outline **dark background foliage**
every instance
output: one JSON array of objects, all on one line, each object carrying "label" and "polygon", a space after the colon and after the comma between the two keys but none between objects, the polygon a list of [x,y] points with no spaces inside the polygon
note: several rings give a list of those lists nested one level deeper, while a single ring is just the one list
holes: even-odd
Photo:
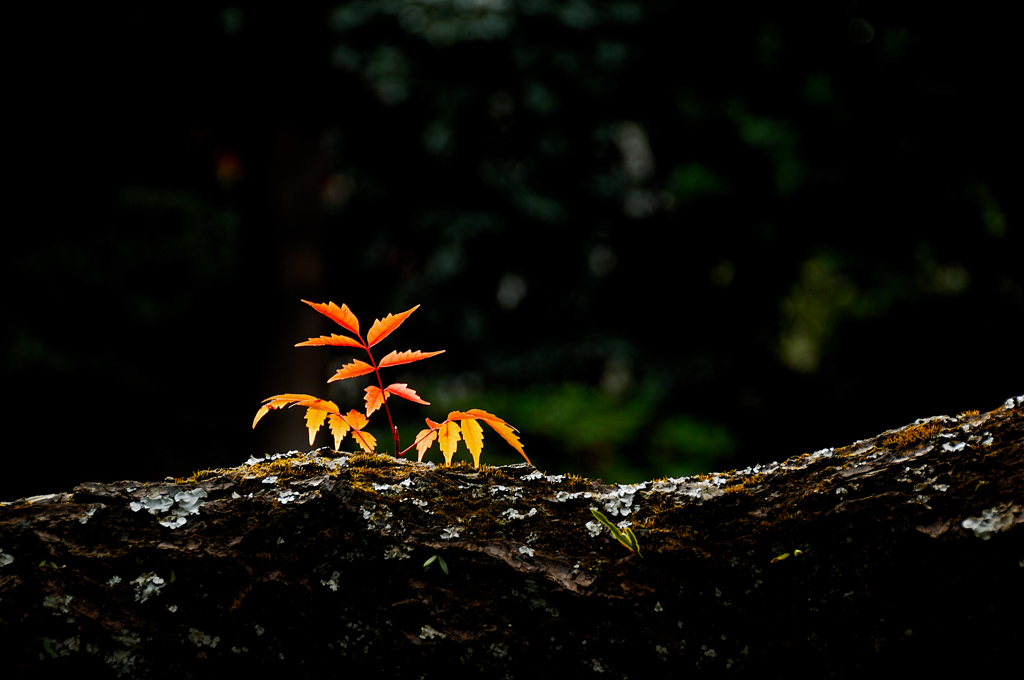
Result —
[{"label": "dark background foliage", "polygon": [[[335,368],[357,355],[332,348],[293,349],[294,342],[337,329],[298,300],[347,302],[367,328],[375,317],[424,305],[381,349],[447,349],[446,355],[392,370],[389,381],[408,382],[433,405],[395,404],[407,444],[427,416],[439,421],[449,409],[486,408],[517,426],[536,465],[550,473],[569,471],[619,482],[744,466],[847,442],[928,415],[986,408],[1021,390],[1020,328],[1024,317],[1016,162],[1019,149],[1013,23],[966,6],[839,2],[740,7],[713,3],[477,0],[359,2],[288,6],[151,3],[129,11],[89,8],[18,19],[8,101],[12,167],[3,264],[4,454],[15,465],[0,483],[2,499],[61,490],[85,479],[184,477],[197,469],[240,464],[250,455],[308,447],[300,410],[269,414],[254,433],[248,428],[261,399],[281,392],[308,392],[356,408],[365,382],[324,384]],[[491,434],[483,460],[514,463],[517,455]],[[382,414],[370,427],[390,451]]]}]

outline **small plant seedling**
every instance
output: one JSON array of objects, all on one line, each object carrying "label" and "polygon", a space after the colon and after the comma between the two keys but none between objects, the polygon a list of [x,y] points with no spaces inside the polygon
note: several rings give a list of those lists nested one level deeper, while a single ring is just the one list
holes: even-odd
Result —
[{"label": "small plant seedling", "polygon": [[445,575],[449,575],[449,570],[447,565],[444,559],[438,555],[434,555],[424,562],[424,568],[425,570],[429,569],[432,564],[436,561]]},{"label": "small plant seedling", "polygon": [[398,328],[419,306],[375,321],[364,339],[360,332],[358,319],[344,303],[340,308],[332,302],[324,304],[303,301],[339,325],[354,336],[334,334],[310,339],[295,346],[336,346],[360,348],[366,351],[370,363],[357,359],[339,369],[327,382],[374,374],[377,384],[365,388],[365,415],[354,409],[344,415],[333,402],[304,394],[280,394],[265,399],[253,422],[253,428],[268,411],[290,406],[303,406],[308,409],[305,416],[311,447],[320,428],[327,421],[338,450],[342,439],[351,431],[353,439],[365,453],[374,453],[377,444],[376,437],[362,430],[368,425],[368,417],[383,406],[394,442],[396,455],[403,455],[415,446],[420,462],[434,441],[438,441],[446,465],[450,465],[460,439],[464,441],[478,468],[483,445],[483,431],[478,421],[485,422],[529,462],[515,429],[503,420],[482,410],[452,411],[441,424],[426,418],[427,428],[419,432],[411,446],[401,451],[399,436],[388,407],[388,397],[395,396],[424,405],[430,405],[405,383],[394,383],[385,387],[379,369],[427,359],[445,351],[424,352],[409,350],[403,352],[393,351],[377,362],[370,350]]},{"label": "small plant seedling", "polygon": [[639,557],[642,557],[637,540],[635,535],[630,527],[626,527],[624,531],[617,526],[602,513],[594,508],[590,509],[595,518],[609,529],[614,537],[624,546]]},{"label": "small plant seedling", "polygon": [[[787,552],[779,555],[771,560],[773,564],[784,560],[790,558],[791,554]],[[791,555],[797,557],[803,554],[801,550],[797,549]]]}]

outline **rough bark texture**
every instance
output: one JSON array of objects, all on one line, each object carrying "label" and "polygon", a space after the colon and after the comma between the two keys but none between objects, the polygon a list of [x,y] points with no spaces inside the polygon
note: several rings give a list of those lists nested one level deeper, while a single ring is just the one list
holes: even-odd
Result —
[{"label": "rough bark texture", "polygon": [[[881,670],[926,672],[1001,668],[1021,650],[1024,516],[1024,399],[1018,396],[990,413],[932,418],[852,444],[737,471],[618,487],[567,475],[546,476],[526,464],[499,468],[440,467],[384,457],[320,451],[290,454],[173,482],[85,483],[68,492],[0,505],[0,668],[5,678],[96,671],[101,677],[198,678],[233,673],[374,677],[680,677],[687,674],[845,677]],[[633,554],[594,519],[592,507],[615,523],[631,521],[642,555]],[[784,433],[766,435],[766,462],[783,451]]]}]

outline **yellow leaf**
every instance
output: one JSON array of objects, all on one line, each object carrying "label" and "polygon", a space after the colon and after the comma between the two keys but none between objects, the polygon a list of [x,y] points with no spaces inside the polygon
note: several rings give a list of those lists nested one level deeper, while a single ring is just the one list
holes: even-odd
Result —
[{"label": "yellow leaf", "polygon": [[458,424],[454,422],[447,421],[438,428],[438,435],[439,445],[444,456],[446,465],[451,465],[451,461],[455,453],[460,436],[461,429]]},{"label": "yellow leaf", "polygon": [[467,447],[472,455],[474,462],[474,467],[479,467],[480,456],[483,446],[483,432],[481,427],[475,419],[465,419],[462,424],[462,435]]},{"label": "yellow leaf", "polygon": [[264,399],[264,405],[259,409],[253,422],[253,429],[256,425],[269,410],[279,409],[289,405],[299,405],[332,413],[338,413],[337,406],[332,402],[319,399],[310,395],[285,393]]},{"label": "yellow leaf", "polygon": [[309,431],[309,443],[312,447],[317,432],[325,420],[328,414],[326,411],[313,407],[307,409],[305,417],[307,423],[307,427]]},{"label": "yellow leaf", "polygon": [[469,416],[483,420],[524,457],[527,462],[532,464],[525,452],[521,443],[515,433],[515,429],[503,420],[485,411],[477,409],[472,409],[465,413]]},{"label": "yellow leaf", "polygon": [[335,441],[335,450],[339,450],[341,441],[351,428],[346,421],[338,414],[329,414],[329,426]]},{"label": "yellow leaf", "polygon": [[376,445],[376,440],[371,434],[356,430],[352,434],[353,438],[356,440],[362,450],[367,453],[373,453]]},{"label": "yellow leaf", "polygon": [[416,440],[416,446],[418,453],[418,462],[422,462],[423,457],[425,453],[437,438],[437,432],[433,429],[424,429],[417,434]]}]

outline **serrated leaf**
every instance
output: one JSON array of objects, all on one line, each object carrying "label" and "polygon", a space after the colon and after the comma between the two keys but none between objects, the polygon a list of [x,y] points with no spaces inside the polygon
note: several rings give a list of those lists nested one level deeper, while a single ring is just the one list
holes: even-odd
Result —
[{"label": "serrated leaf", "polygon": [[347,422],[338,414],[329,414],[328,422],[335,444],[335,450],[340,450],[340,443],[344,438],[351,428]]},{"label": "serrated leaf", "polygon": [[415,391],[408,387],[407,383],[396,383],[388,386],[385,390],[386,392],[423,405],[429,405],[429,402],[424,401]]},{"label": "serrated leaf", "polygon": [[259,409],[253,422],[253,429],[259,421],[270,410],[279,409],[291,405],[300,405],[330,413],[338,413],[337,406],[332,402],[326,401],[310,395],[302,394],[292,394],[288,393],[269,397],[264,400],[264,405]]},{"label": "serrated leaf", "polygon": [[362,450],[367,453],[373,453],[376,446],[376,441],[372,434],[356,430],[352,432],[352,436],[357,442]]},{"label": "serrated leaf", "polygon": [[329,336],[320,336],[317,338],[310,338],[306,341],[296,344],[295,347],[312,346],[323,346],[327,345],[336,346],[345,346],[362,348],[363,344],[358,340],[347,336],[343,336],[336,334],[332,334]]},{"label": "serrated leaf", "polygon": [[365,375],[374,371],[373,367],[366,363],[360,360],[354,360],[350,363],[345,365],[340,369],[327,381],[328,383],[339,380]]},{"label": "serrated leaf", "polygon": [[437,438],[437,433],[436,429],[424,429],[418,433],[415,440],[418,454],[418,462],[422,462],[423,456]]},{"label": "serrated leaf", "polygon": [[521,443],[515,433],[516,429],[501,419],[485,411],[478,409],[472,409],[466,412],[467,415],[483,420],[516,450],[520,453],[527,462],[532,464],[525,452]]},{"label": "serrated leaf", "polygon": [[366,406],[365,410],[367,417],[377,410],[383,405],[386,395],[379,387],[371,385],[366,387],[364,399]]},{"label": "serrated leaf", "polygon": [[307,423],[307,427],[309,431],[309,444],[312,446],[318,431],[327,417],[328,413],[326,411],[311,407],[309,407],[305,415]]},{"label": "serrated leaf", "polygon": [[483,431],[476,419],[468,419],[463,421],[462,426],[462,437],[474,460],[474,467],[479,467],[480,456],[483,448]]},{"label": "serrated leaf", "polygon": [[358,319],[344,303],[340,308],[333,302],[325,303],[314,303],[303,299],[302,301],[356,335],[359,336],[359,324]]},{"label": "serrated leaf", "polygon": [[446,465],[451,465],[451,461],[455,453],[460,436],[461,429],[457,423],[448,421],[440,425],[437,431],[439,444],[444,457]]},{"label": "serrated leaf", "polygon": [[383,319],[376,320],[367,335],[367,346],[372,347],[381,341],[402,324],[420,305],[418,305],[406,311],[396,315],[390,314]]},{"label": "serrated leaf", "polygon": [[445,352],[445,350],[426,352],[408,350],[403,352],[392,351],[380,360],[378,367],[381,368],[409,363],[432,357]]},{"label": "serrated leaf", "polygon": [[339,414],[339,416],[345,420],[353,430],[360,430],[368,424],[368,419],[361,413],[353,409],[346,414]]}]

